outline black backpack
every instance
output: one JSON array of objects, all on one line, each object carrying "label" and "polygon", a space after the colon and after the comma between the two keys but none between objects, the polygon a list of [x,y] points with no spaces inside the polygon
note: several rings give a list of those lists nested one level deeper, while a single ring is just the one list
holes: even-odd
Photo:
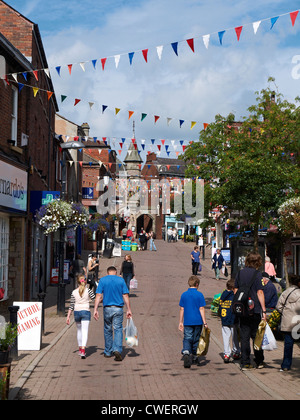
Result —
[{"label": "black backpack", "polygon": [[237,281],[238,289],[236,293],[233,298],[232,307],[232,311],[236,316],[245,317],[252,315],[251,311],[249,308],[248,301],[251,288],[253,285],[257,274],[257,270],[255,270],[255,271],[252,278],[250,282],[246,284],[240,286],[240,271],[238,274]]}]

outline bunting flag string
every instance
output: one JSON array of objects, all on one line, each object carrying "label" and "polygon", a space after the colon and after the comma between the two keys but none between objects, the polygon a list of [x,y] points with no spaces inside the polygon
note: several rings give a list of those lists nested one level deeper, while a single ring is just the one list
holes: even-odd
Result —
[{"label": "bunting flag string", "polygon": [[[263,21],[264,22],[270,22],[270,28],[268,29],[272,31],[279,18],[286,16],[290,16],[291,23],[294,28],[295,23],[298,16],[299,10],[289,12],[272,17],[270,17],[254,22],[229,28],[224,30],[215,32],[205,35],[198,35],[192,38],[187,39],[170,43],[171,44],[155,46],[158,58],[161,62],[164,48],[168,45],[171,46],[174,53],[179,56],[178,47],[180,43],[187,43],[192,52],[195,53],[195,39],[202,39],[205,48],[208,50],[212,36],[217,35],[221,46],[223,45],[224,35],[228,32],[234,30],[236,34],[238,43],[240,40],[242,31],[246,27],[252,25],[254,34],[255,36]],[[142,53],[145,62],[148,63],[149,59],[149,48],[143,48],[143,49],[126,53],[119,54],[86,61],[64,65],[60,65],[53,67],[60,78],[62,74],[61,72],[62,67],[66,67],[70,76],[72,75],[73,68],[76,64],[80,67],[84,73],[86,70],[86,64],[91,63],[95,71],[97,68],[98,59],[101,61],[102,69],[104,71],[108,59],[114,59],[116,69],[118,69],[121,56],[128,56],[130,66],[133,65],[134,58],[137,53]],[[18,77],[23,77],[27,82],[28,73],[32,73],[36,80],[39,81],[39,72],[44,72],[51,79],[50,68],[44,68],[42,69],[36,69],[31,71],[15,73],[9,73],[5,75],[1,75],[0,77],[5,80],[7,76],[13,76],[17,82]]]}]

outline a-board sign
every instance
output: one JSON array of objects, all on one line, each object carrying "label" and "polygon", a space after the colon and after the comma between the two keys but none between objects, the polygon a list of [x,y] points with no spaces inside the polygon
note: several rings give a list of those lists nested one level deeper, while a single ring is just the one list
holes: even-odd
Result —
[{"label": "a-board sign", "polygon": [[19,306],[17,317],[18,327],[18,351],[39,351],[41,347],[41,331],[42,309],[42,302],[14,302],[13,305],[15,306]]}]

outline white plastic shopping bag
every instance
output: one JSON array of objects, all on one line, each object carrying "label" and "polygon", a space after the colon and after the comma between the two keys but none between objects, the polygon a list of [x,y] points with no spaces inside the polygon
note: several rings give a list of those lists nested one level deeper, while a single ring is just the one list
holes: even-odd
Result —
[{"label": "white plastic shopping bag", "polygon": [[270,327],[268,323],[267,322],[265,332],[262,345],[262,350],[272,351],[273,350],[277,349],[277,345],[276,340]]},{"label": "white plastic shopping bag", "polygon": [[130,280],[130,290],[137,289],[138,287],[138,283],[137,279],[133,278]]},{"label": "white plastic shopping bag", "polygon": [[132,317],[128,319],[127,320],[127,324],[125,328],[125,338],[126,344],[130,347],[138,346],[138,332],[136,327],[133,321]]}]

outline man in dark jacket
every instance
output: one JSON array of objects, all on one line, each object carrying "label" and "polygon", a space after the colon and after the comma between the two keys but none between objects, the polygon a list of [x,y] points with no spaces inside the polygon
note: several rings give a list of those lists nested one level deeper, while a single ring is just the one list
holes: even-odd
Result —
[{"label": "man in dark jacket", "polygon": [[[240,323],[241,345],[241,370],[248,370],[253,367],[250,362],[250,356],[251,352],[250,343],[250,338],[254,342],[259,325],[262,319],[266,321],[266,311],[264,293],[263,291],[264,285],[261,272],[257,270],[262,266],[262,259],[260,254],[252,252],[247,255],[245,262],[245,268],[240,271],[236,277],[235,284],[234,293],[237,293],[239,287],[249,284],[250,285],[255,273],[256,273],[255,279],[250,290],[249,296],[251,299],[251,304],[254,305],[251,315],[239,317]],[[258,369],[264,368],[264,357],[263,350],[254,350],[254,360]]]},{"label": "man in dark jacket", "polygon": [[262,274],[264,285],[264,290],[263,288],[265,299],[265,304],[266,308],[276,308],[276,306],[278,302],[278,297],[276,288],[270,279],[270,277],[268,273],[264,272]]}]

